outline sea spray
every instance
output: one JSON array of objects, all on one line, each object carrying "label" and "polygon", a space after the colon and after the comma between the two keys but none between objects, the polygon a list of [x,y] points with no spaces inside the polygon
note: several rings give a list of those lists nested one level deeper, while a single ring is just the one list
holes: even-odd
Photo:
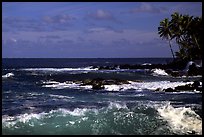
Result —
[{"label": "sea spray", "polygon": [[171,128],[175,133],[180,134],[185,134],[192,133],[201,135],[202,133],[202,120],[199,115],[196,114],[191,108],[181,107],[176,108],[171,105],[169,103],[164,106],[157,109],[162,118],[168,122]]}]

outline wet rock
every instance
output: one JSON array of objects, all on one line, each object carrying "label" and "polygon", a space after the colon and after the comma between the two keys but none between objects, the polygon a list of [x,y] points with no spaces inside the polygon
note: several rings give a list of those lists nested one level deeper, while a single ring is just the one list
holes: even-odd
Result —
[{"label": "wet rock", "polygon": [[191,63],[193,64],[189,66],[188,75],[189,76],[191,76],[202,75],[202,71],[201,67],[197,67],[195,63]]},{"label": "wet rock", "polygon": [[171,88],[168,88],[163,91],[168,92],[175,92],[177,91]]},{"label": "wet rock", "polygon": [[78,80],[74,80],[73,82],[77,84],[81,84],[82,82]]},{"label": "wet rock", "polygon": [[200,108],[195,106],[192,108],[195,113],[200,116],[201,119],[203,117],[202,108]]},{"label": "wet rock", "polygon": [[113,66],[99,66],[98,69],[101,70],[114,70],[117,69]]},{"label": "wet rock", "polygon": [[92,89],[104,89],[104,85],[118,85],[125,84],[129,84],[128,80],[114,79],[105,80],[105,79],[98,78],[96,79],[91,79],[93,80],[89,79],[86,79],[80,82],[82,83],[81,85],[83,86],[88,85],[92,85]]},{"label": "wet rock", "polygon": [[107,85],[112,85],[116,84],[116,81],[114,80],[104,80],[104,84]]},{"label": "wet rock", "polygon": [[195,135],[197,133],[193,130],[191,131],[187,131],[188,134],[186,135]]},{"label": "wet rock", "polygon": [[191,86],[193,85],[190,84],[186,84],[188,85],[180,86],[175,87],[175,90],[179,90],[183,91],[194,90],[195,88]]},{"label": "wet rock", "polygon": [[196,91],[198,91],[202,92],[203,88],[202,87],[198,87],[197,89],[196,87]]},{"label": "wet rock", "polygon": [[190,80],[186,79],[188,80],[184,80],[183,82],[190,82]]},{"label": "wet rock", "polygon": [[94,81],[92,84],[92,89],[98,90],[103,89],[104,89],[104,86],[102,81],[97,81],[99,82]]},{"label": "wet rock", "polygon": [[192,83],[192,88],[193,86],[195,90],[196,88],[196,91],[201,91],[202,93],[202,84],[201,86],[200,81],[194,81],[193,85]]},{"label": "wet rock", "polygon": [[195,88],[198,88],[200,86],[200,82],[198,81],[193,81],[195,82],[191,85]]},{"label": "wet rock", "polygon": [[91,85],[92,84],[92,80],[90,79],[86,79],[83,81],[83,85]]},{"label": "wet rock", "polygon": [[177,71],[169,70],[169,69],[164,71],[166,72],[166,73],[171,76],[175,77],[179,77],[183,75],[181,72]]},{"label": "wet rock", "polygon": [[127,84],[131,84],[126,80],[116,79],[112,80],[116,82],[113,82],[117,85]]},{"label": "wet rock", "polygon": [[154,91],[162,91],[162,89],[160,88],[158,88]]},{"label": "wet rock", "polygon": [[132,80],[135,82],[145,82],[142,80]]}]

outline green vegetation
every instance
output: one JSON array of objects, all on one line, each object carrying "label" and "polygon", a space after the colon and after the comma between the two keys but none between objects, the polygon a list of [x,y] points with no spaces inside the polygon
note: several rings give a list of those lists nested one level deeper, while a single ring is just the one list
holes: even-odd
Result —
[{"label": "green vegetation", "polygon": [[[201,39],[202,31],[202,17],[195,17],[187,15],[183,15],[176,12],[171,15],[171,20],[170,20],[167,18],[166,18],[160,22],[160,26],[158,28],[158,33],[162,39],[164,39],[168,40],[171,52],[174,59],[176,55],[177,59],[184,60],[194,60],[201,59],[202,55],[202,37]],[[171,41],[172,41],[175,40],[179,47],[179,51],[174,53],[171,45]]]}]

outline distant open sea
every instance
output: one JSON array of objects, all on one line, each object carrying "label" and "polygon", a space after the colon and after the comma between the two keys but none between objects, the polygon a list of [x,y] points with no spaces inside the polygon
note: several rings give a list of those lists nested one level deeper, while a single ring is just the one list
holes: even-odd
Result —
[{"label": "distant open sea", "polygon": [[[118,68],[115,70],[100,70],[95,66],[111,66],[125,64],[133,65],[136,64],[165,64],[171,62],[172,58],[75,58],[67,59],[47,58],[10,59],[2,58],[2,135],[15,135],[20,134],[35,135],[173,135],[202,134],[202,93],[195,91],[169,92],[159,91],[154,91],[157,89],[173,88],[180,85],[184,85],[190,83],[195,80],[201,79],[203,76],[195,77],[172,77],[166,74],[164,70],[158,69],[151,70],[149,69],[122,69]],[[91,85],[81,85],[78,81],[95,78],[128,80],[130,84],[114,85],[105,85],[105,89],[97,90],[93,90]]]}]

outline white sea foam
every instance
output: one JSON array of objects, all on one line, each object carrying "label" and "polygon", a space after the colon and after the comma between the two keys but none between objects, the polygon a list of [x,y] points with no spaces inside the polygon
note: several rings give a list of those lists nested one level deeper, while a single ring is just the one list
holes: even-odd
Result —
[{"label": "white sea foam", "polygon": [[2,118],[2,123],[3,127],[9,127],[9,128],[14,126],[17,125],[15,124],[19,122],[22,123],[26,123],[30,121],[32,119],[38,119],[38,120],[42,118],[45,114],[45,113],[36,114],[30,113],[32,114],[24,113],[26,114],[22,114],[17,116],[13,116],[3,115]]},{"label": "white sea foam", "polygon": [[40,96],[45,94],[43,93],[39,93],[31,92],[33,93],[28,93],[28,95],[33,96]]},{"label": "white sea foam", "polygon": [[116,85],[105,85],[105,89],[109,91],[123,91],[132,89],[134,90],[138,90],[140,91],[146,89],[151,90],[155,90],[159,88],[162,90],[169,88],[174,88],[178,86],[189,84],[191,84],[194,82],[172,82],[168,81],[146,82],[135,82],[129,81],[130,84]]},{"label": "white sea foam", "polygon": [[168,76],[168,74],[164,71],[166,70],[158,69],[153,69],[151,70],[153,73],[152,72],[153,76]]},{"label": "white sea foam", "polygon": [[191,108],[181,107],[175,108],[171,105],[168,102],[168,104],[164,106],[157,109],[157,110],[162,118],[168,122],[171,128],[175,133],[179,133],[182,132],[184,134],[195,132],[197,134],[202,134],[202,120],[199,115],[196,114]]},{"label": "white sea foam", "polygon": [[90,111],[92,109],[82,108],[75,108],[73,111],[61,108],[56,110],[52,110],[48,113],[52,114],[55,113],[59,113],[63,116],[69,115],[76,116],[84,116],[86,112]]},{"label": "white sea foam", "polygon": [[[79,117],[81,117],[83,121],[84,120],[88,119],[88,117],[84,117],[86,114],[87,113],[91,112],[92,113],[95,115],[98,115],[100,110],[105,108],[98,109],[92,108],[93,109],[85,108],[75,108],[74,110],[70,110],[62,108],[59,108],[59,109],[48,111],[50,112],[33,113],[27,114],[29,113],[22,114],[15,116],[2,115],[2,123],[3,127],[9,127],[9,128],[14,126],[18,123],[29,123],[27,124],[33,123],[30,121],[36,121],[36,120],[40,122],[40,121],[43,122],[43,119],[48,118],[57,117],[61,116],[64,117],[69,115]],[[107,109],[111,109],[115,108],[120,109],[122,108],[127,109],[127,107],[125,103],[121,103],[123,104],[116,102],[110,102]]]},{"label": "white sea foam", "polygon": [[183,75],[183,76],[180,77],[182,78],[202,78],[202,75],[190,76]]},{"label": "white sea foam", "polygon": [[150,63],[144,63],[141,65],[153,65]]},{"label": "white sea foam", "polygon": [[125,103],[121,104],[116,102],[110,102],[110,104],[108,106],[109,109],[115,108],[119,109],[123,108],[124,109],[128,109]]},{"label": "white sea foam", "polygon": [[74,97],[67,96],[59,95],[53,95],[51,94],[48,96],[61,99],[73,99]]},{"label": "white sea foam", "polygon": [[59,72],[63,71],[61,72],[68,71],[93,71],[98,70],[98,68],[94,68],[91,66],[89,67],[75,68],[30,68],[22,69],[20,70],[29,71],[48,71]]},{"label": "white sea foam", "polygon": [[11,73],[8,73],[2,76],[2,78],[7,78],[15,76],[14,75],[14,74],[10,72]]},{"label": "white sea foam", "polygon": [[[151,90],[155,90],[159,88],[161,91],[168,88],[172,88],[173,89],[178,86],[182,86],[188,84],[193,84],[193,82],[174,82],[166,81],[148,82],[137,82],[129,81],[130,84],[114,85],[104,85],[105,90],[110,91],[119,91],[134,90],[141,91],[146,89]],[[43,82],[43,87],[46,87],[56,89],[72,88],[75,89],[92,89],[92,85],[89,85],[81,86],[82,83],[66,82],[62,82],[62,83],[54,81],[46,81],[48,82]]]},{"label": "white sea foam", "polygon": [[[40,121],[44,119],[44,118],[48,118],[61,116],[66,117],[64,116],[70,115],[80,117],[84,116],[87,112],[95,112],[93,113],[98,114],[98,110],[96,109],[79,108],[76,108],[72,111],[67,109],[61,108],[60,108],[56,110],[52,110],[46,113],[44,112],[36,114],[37,113],[33,113],[27,114],[29,113],[21,114],[16,116],[12,116],[4,115],[2,117],[2,123],[3,127],[9,127],[7,128],[16,127],[14,126],[18,123],[26,123],[31,122],[29,121],[34,120]],[[32,125],[30,125],[30,123],[29,124],[30,126],[34,126]]]},{"label": "white sea foam", "polygon": [[46,81],[42,83],[46,85],[41,86],[44,87],[46,87],[56,89],[58,89],[71,88],[76,89],[90,89],[93,87],[91,85],[79,86],[82,85],[77,83],[71,82],[62,82],[62,83],[54,81]]}]

